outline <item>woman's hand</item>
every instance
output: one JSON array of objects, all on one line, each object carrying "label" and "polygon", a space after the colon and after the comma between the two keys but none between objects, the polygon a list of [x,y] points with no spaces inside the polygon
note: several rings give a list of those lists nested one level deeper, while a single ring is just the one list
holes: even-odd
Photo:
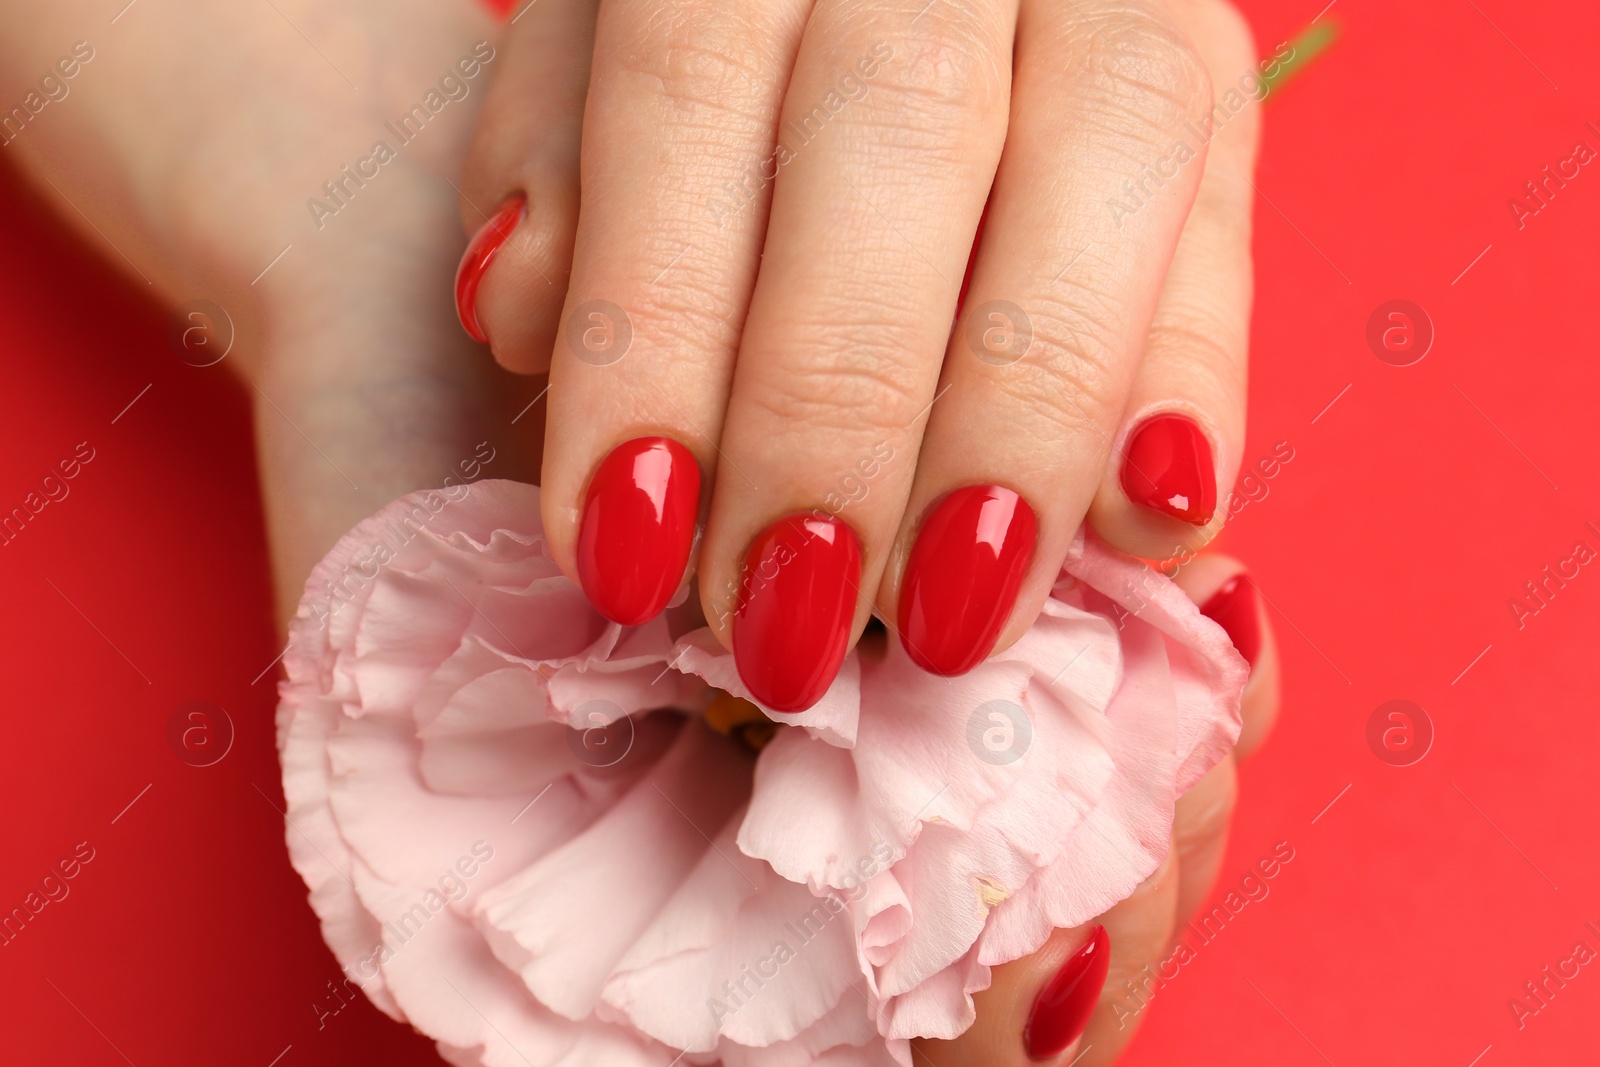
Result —
[{"label": "woman's hand", "polygon": [[512,24],[463,183],[462,217],[477,236],[457,279],[461,318],[510,369],[550,372],[543,515],[555,557],[611,618],[635,623],[658,612],[683,582],[698,524],[701,603],[756,699],[778,711],[802,710],[823,694],[872,611],[881,615],[926,670],[960,674],[1031,626],[1085,517],[1116,548],[1167,559],[1203,544],[1222,524],[1217,501],[1240,465],[1250,289],[1249,221],[1261,78],[1247,27],[1222,0],[976,0],[761,0],[608,0],[596,17],[594,0],[540,0]]},{"label": "woman's hand", "polygon": [[[133,7],[110,26],[102,9],[77,1],[7,13],[0,39],[0,55],[7,70],[45,70],[76,41],[94,33],[95,57],[73,82],[69,98],[49,104],[11,145],[29,172],[64,199],[63,215],[80,221],[86,241],[106,243],[108,259],[128,263],[131,277],[146,277],[170,301],[206,296],[229,310],[241,335],[231,361],[241,365],[256,392],[263,471],[281,590],[290,606],[310,564],[355,522],[400,492],[436,483],[490,431],[497,384],[488,381],[450,321],[446,262],[459,246],[453,221],[454,195],[448,182],[464,140],[471,105],[446,111],[375,180],[360,188],[320,230],[310,220],[305,203],[345,164],[369,153],[375,129],[401,115],[486,33],[486,23],[467,7],[432,2],[372,4],[362,8],[278,0],[282,16],[200,3]],[[827,507],[827,492],[840,492],[848,502],[839,511],[867,537],[867,571],[893,572],[883,558],[891,549],[870,537],[887,529],[892,538],[904,516],[921,517],[905,503],[921,499],[923,480],[936,477],[925,451],[916,473],[907,468],[922,444],[904,425],[869,433],[853,420],[872,414],[862,406],[828,406],[824,392],[815,409],[798,409],[796,425],[764,427],[797,452],[789,457],[763,443],[748,455],[733,453],[718,479],[739,478],[732,466],[767,464],[766,492],[754,500],[766,507]],[[1237,403],[1248,276],[1244,231],[1217,233],[1242,225],[1247,213],[1227,198],[1240,198],[1249,159],[1248,139],[1227,131],[1215,139],[1196,211],[1190,215],[1152,314],[1154,323],[1138,369],[1122,368],[1129,382],[1141,382],[1163,351],[1169,366],[1191,366],[1202,333],[1185,338],[1178,325],[1197,307],[1209,307],[1213,327],[1239,331],[1216,342],[1237,364],[1168,377],[1169,395],[1187,397],[1191,403]],[[1099,1008],[1077,1046],[1083,1066],[1110,1061],[1128,1037],[1110,999],[1148,963],[1160,959],[1171,932],[1203,897],[1220,861],[1233,787],[1232,764],[1225,762],[1179,803],[1173,858],[1141,891],[1102,918],[1109,937],[1110,975]],[[862,401],[884,385],[879,369],[900,373],[885,336],[917,336],[868,268],[806,238],[817,260],[809,269],[797,250],[781,256],[794,283],[831,301],[825,305],[782,304],[783,290],[766,293],[771,334],[753,359],[786,358],[809,351],[832,355],[844,399]],[[629,304],[636,331],[634,349],[615,366],[660,386],[641,398],[624,390],[628,380],[615,376],[616,394],[596,403],[593,419],[622,427],[629,395],[637,402],[639,423],[674,432],[685,426],[671,417],[650,421],[651,396],[671,396],[673,405],[702,413],[703,404],[722,412],[729,398],[690,396],[691,378],[678,375],[682,362],[699,354],[703,371],[735,389],[730,414],[737,413],[744,374],[721,362],[738,343],[737,317],[716,353],[686,343],[715,333],[695,287],[723,276],[702,266],[682,281],[672,275],[690,259],[687,253],[660,278],[661,294]],[[993,987],[979,996],[978,1023],[954,1043],[923,1042],[918,1053],[937,1063],[1023,1064],[1027,1053],[1024,1035],[1036,999],[1062,961],[1077,954],[1090,931],[1064,931],[1038,954],[995,970]],[[1093,203],[1066,191],[1083,179],[1051,169],[1044,158],[1035,166],[1000,167],[989,227],[978,257],[969,305],[993,299],[1022,260],[1005,260],[997,229],[1010,212],[1012,239],[1036,253],[1046,233],[1017,235],[1016,221],[1038,205],[1002,195],[1009,182],[1024,188],[1030,177],[1054,183],[1038,200],[1064,216],[1092,214]],[[870,146],[896,128],[851,117],[877,92],[884,65],[866,94],[829,118],[829,128],[810,147],[821,153],[829,133],[855,129],[853,145],[890,156],[879,165],[845,156],[831,164],[867,194],[878,192],[883,210],[901,205],[894,227],[924,241],[924,254],[960,264],[962,254],[933,248],[930,235],[955,225],[911,210],[906,191],[889,198],[894,152]],[[577,176],[567,175],[568,207],[550,207],[536,181],[519,177],[515,187],[528,189],[534,203],[512,246],[550,272],[552,290],[562,285],[558,238],[541,245],[537,234],[574,233]],[[631,278],[627,257],[656,248],[646,237],[629,229],[601,230],[606,198],[585,214],[584,231],[616,245],[616,256],[600,246],[578,258],[579,276]],[[998,399],[1009,395],[1000,364],[972,359],[973,352],[955,346],[945,358],[944,375],[952,387],[932,409],[931,435],[959,390],[971,389]],[[863,329],[861,346],[818,343],[839,333],[821,330],[784,335],[808,309],[813,316],[851,296],[875,297],[868,307],[882,318]],[[1258,743],[1276,707],[1276,662],[1270,635],[1264,637],[1243,706],[1246,720],[1240,755]],[[1065,295],[1036,303],[1034,348],[1011,367],[1053,383],[1057,361],[1078,358],[1041,324],[1062,323],[1069,307]],[[841,472],[837,485],[828,484],[811,458],[837,455],[839,440],[892,441],[896,450],[870,476],[858,465]],[[844,202],[825,208],[828,231],[870,248],[873,263],[915,259],[908,250],[897,254],[887,241],[871,243],[872,221]],[[1203,557],[1181,569],[1178,581],[1205,605],[1238,567]],[[512,286],[526,261],[514,253],[499,256],[482,293],[485,315],[496,301],[535,291]],[[1056,460],[1073,459],[1060,450],[1046,454],[1029,441],[1014,441],[1017,478],[1042,479]],[[1109,287],[1117,273],[1139,270],[1139,264],[1107,254],[1107,260],[1067,290],[1081,297],[1092,280]],[[1036,581],[1057,512],[1048,501],[1029,497],[1040,516],[1040,541],[1028,573]],[[1107,108],[1098,121],[1061,119],[1058,141],[1072,130],[1082,140],[1118,127]],[[579,489],[588,477],[587,469],[568,483],[567,552],[577,540]],[[709,477],[719,455],[707,439],[686,430],[684,439]],[[693,151],[684,147],[664,166],[661,180],[678,190],[693,183],[680,166]],[[1213,438],[1222,460],[1217,471],[1230,478],[1239,427],[1230,423],[1232,436]],[[697,88],[711,96],[715,85],[697,80],[705,55],[676,53]],[[338,57],[342,73],[320,58],[295,26],[311,32]],[[621,177],[637,185],[653,151],[649,137],[634,148],[645,154]],[[587,373],[605,368],[573,358],[565,372],[579,390]],[[577,159],[576,125],[568,142],[554,132],[547,149]],[[464,185],[468,194],[493,210],[497,190]],[[796,170],[795,185],[831,180],[813,163],[811,172]],[[1162,212],[1158,200],[1125,222],[1131,227]],[[694,108],[674,126],[664,123],[652,136],[671,128],[687,138]],[[900,516],[888,520],[877,510],[898,493]],[[588,62],[581,49],[556,50],[575,68]],[[750,290],[759,298],[777,282],[757,288],[754,263],[746,265]],[[905,297],[930,286],[929,275],[906,280]],[[759,428],[759,406],[744,418],[746,441]],[[561,294],[532,298],[528,306],[561,307]],[[666,227],[693,221],[665,214],[644,216]],[[712,525],[737,523],[738,513],[713,510]],[[1214,214],[1201,215],[1212,182],[1218,183]],[[1093,261],[1089,251],[1062,276],[1063,283]],[[760,214],[747,206],[726,227],[762,226],[738,220]],[[897,100],[917,100],[913,84],[896,84]],[[295,247],[263,275],[260,271],[285,244]],[[509,455],[490,473],[516,475]],[[543,0],[522,21],[558,9]],[[959,102],[930,98],[925,103],[958,112]],[[1113,538],[1127,536],[1097,517],[1102,532]],[[719,565],[723,575],[738,563],[736,550]],[[790,336],[782,350],[770,350],[772,337]],[[1238,133],[1250,132],[1251,118],[1240,114]],[[673,300],[684,301],[682,317],[669,315]],[[787,216],[793,222],[807,202],[798,200]],[[484,131],[509,120],[497,111]],[[1237,168],[1216,178],[1225,157]],[[570,429],[579,412],[569,406],[564,416]],[[1037,403],[1053,402],[1054,391],[1040,391]],[[678,251],[666,248],[657,274]],[[560,161],[551,156],[550,175],[562,173]],[[722,421],[720,415],[704,427],[715,434]],[[1131,325],[1107,319],[1108,324],[1128,333]],[[348,74],[363,88],[354,91],[342,78]],[[1185,535],[1200,540],[1207,530],[1196,528]],[[1020,607],[1008,625],[1020,630]],[[856,287],[829,285],[844,276]],[[957,358],[973,364],[957,374]],[[585,300],[574,287],[573,309]],[[1158,544],[1149,554],[1165,554],[1171,549]],[[740,238],[759,244],[759,231]],[[1018,85],[1025,50],[1019,46]],[[626,187],[606,195],[625,199]],[[537,325],[536,315],[514,320]],[[613,430],[620,441],[633,430]],[[1195,408],[1197,419],[1214,418]],[[997,468],[983,476],[1001,479]],[[512,285],[496,298],[494,289]]]}]

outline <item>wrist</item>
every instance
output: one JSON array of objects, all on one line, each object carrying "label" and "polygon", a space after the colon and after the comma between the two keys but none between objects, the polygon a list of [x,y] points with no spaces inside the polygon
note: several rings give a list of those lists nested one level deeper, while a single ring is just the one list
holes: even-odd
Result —
[{"label": "wrist", "polygon": [[532,417],[510,422],[527,400],[506,408],[533,380],[511,378],[495,366],[488,352],[470,340],[456,321],[451,288],[454,266],[464,242],[451,198],[417,196],[398,186],[374,192],[366,213],[352,213],[307,243],[306,256],[262,292],[260,341],[240,369],[253,395],[261,476],[281,610],[291,612],[309,568],[351,527],[400,494],[464,479],[464,474],[531,479],[537,470],[524,460],[539,423]]}]

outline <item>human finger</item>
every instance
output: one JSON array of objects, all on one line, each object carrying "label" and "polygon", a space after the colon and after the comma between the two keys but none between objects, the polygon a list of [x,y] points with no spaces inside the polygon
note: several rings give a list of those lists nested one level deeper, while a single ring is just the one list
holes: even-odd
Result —
[{"label": "human finger", "polygon": [[747,305],[759,264],[776,118],[805,16],[803,0],[684,0],[665,7],[652,0],[615,0],[601,7],[584,130],[582,212],[564,318],[553,356],[542,495],[544,522],[553,558],[578,580],[595,606],[612,620],[635,625],[659,613],[679,586],[688,564],[702,502],[724,460],[719,441]]},{"label": "human finger", "polygon": [[775,190],[759,282],[752,298],[724,431],[723,449],[739,466],[719,469],[701,564],[705,612],[734,654],[741,677],[759,702],[776,711],[801,710],[821,698],[870,613],[916,466],[924,419],[933,402],[961,274],[1004,137],[1016,0],[930,5],[920,0],[895,0],[864,6],[852,0],[821,0],[811,15],[784,106],[781,131],[816,133],[794,147]]},{"label": "human finger", "polygon": [[456,311],[464,329],[477,341],[488,343],[500,364],[521,374],[546,371],[565,294],[579,207],[579,149],[597,0],[542,0],[523,9],[506,30],[499,47],[500,54],[458,187],[460,215],[471,239],[458,267],[455,284]]},{"label": "human finger", "polygon": [[1071,930],[1056,930],[1044,946],[1029,956],[993,968],[990,987],[973,995],[976,1012],[975,1023],[955,1039],[913,1041],[913,1059],[937,1067],[1023,1067],[1111,1061],[1100,1054],[1102,1046],[1124,1044],[1096,1034],[1108,1009],[1108,995],[1159,956],[1170,934],[1178,882],[1176,861],[1170,857],[1130,895],[1092,923]]},{"label": "human finger", "polygon": [[915,662],[934,673],[960,674],[1025,632],[1037,616],[1102,479],[1171,256],[1199,179],[1198,166],[1178,171],[1144,210],[1124,216],[1105,208],[1106,195],[1135,162],[1165,151],[1211,93],[1205,68],[1161,3],[1024,0],[1019,14],[1009,128],[960,322],[949,341],[939,402],[932,410],[889,577],[879,594],[879,613],[897,622],[900,639]]},{"label": "human finger", "polygon": [[1224,0],[1171,0],[1170,9],[1208,71],[1216,97],[1203,119],[1188,125],[1150,168],[1160,179],[1171,169],[1204,167],[1200,185],[1170,264],[1115,440],[1116,446],[1088,515],[1097,532],[1116,548],[1146,558],[1167,558],[1194,550],[1214,536],[1227,517],[1218,505],[1238,471],[1245,430],[1246,372],[1252,287],[1251,214],[1254,190],[1251,180],[1259,136],[1260,107],[1268,86],[1256,65],[1254,43],[1246,21]]}]

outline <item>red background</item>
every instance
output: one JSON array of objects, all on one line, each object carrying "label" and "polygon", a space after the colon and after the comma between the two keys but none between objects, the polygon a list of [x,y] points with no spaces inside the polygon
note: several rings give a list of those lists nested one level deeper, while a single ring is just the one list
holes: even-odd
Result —
[{"label": "red background", "polygon": [[[1585,567],[1520,629],[1507,601],[1600,526],[1595,305],[1600,169],[1589,165],[1519,230],[1506,201],[1582,139],[1600,149],[1596,17],[1588,5],[1338,0],[1343,39],[1269,103],[1256,211],[1257,292],[1248,461],[1287,441],[1296,455],[1225,533],[1224,546],[1250,563],[1276,623],[1286,675],[1284,714],[1270,743],[1246,766],[1224,888],[1286,840],[1296,857],[1158,996],[1128,1063],[1188,1063],[1530,1065],[1594,1062],[1600,966],[1586,967],[1519,1030],[1506,1002],[1583,938],[1600,950],[1600,862],[1595,849],[1598,566]],[[0,211],[0,503],[7,511],[82,440],[96,457],[0,556],[8,713],[0,740],[0,809],[9,814],[0,873],[0,911],[9,911],[83,840],[96,856],[0,957],[8,1063],[267,1063],[290,1045],[282,1064],[431,1061],[431,1045],[361,1004],[318,1026],[311,1004],[338,973],[285,855],[272,718],[277,651],[246,401],[227,373],[181,365],[164,343],[164,313],[50,219],[42,201],[4,175]],[[226,706],[239,732],[228,758],[207,769],[179,763],[164,739],[173,709],[194,698]],[[1410,368],[1380,363],[1363,340],[1369,314],[1392,297],[1420,303],[1437,329],[1431,352]],[[1402,697],[1422,706],[1437,736],[1415,766],[1388,766],[1367,746],[1366,722],[1379,703]],[[1317,5],[1246,2],[1263,54],[1307,25]]]}]

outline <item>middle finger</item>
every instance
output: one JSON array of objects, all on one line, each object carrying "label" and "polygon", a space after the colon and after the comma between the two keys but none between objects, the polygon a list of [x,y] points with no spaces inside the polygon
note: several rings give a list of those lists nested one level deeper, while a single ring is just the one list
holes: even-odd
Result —
[{"label": "middle finger", "polygon": [[723,448],[740,470],[719,469],[702,558],[702,597],[707,616],[733,651],[741,677],[757,701],[777,711],[799,711],[818,700],[832,682],[853,637],[864,626],[909,492],[925,414],[933,400],[961,275],[1004,138],[1016,6],[1009,0],[946,4],[924,0],[820,0],[806,29],[780,120],[780,162],[763,261],[746,323],[723,435]]}]

